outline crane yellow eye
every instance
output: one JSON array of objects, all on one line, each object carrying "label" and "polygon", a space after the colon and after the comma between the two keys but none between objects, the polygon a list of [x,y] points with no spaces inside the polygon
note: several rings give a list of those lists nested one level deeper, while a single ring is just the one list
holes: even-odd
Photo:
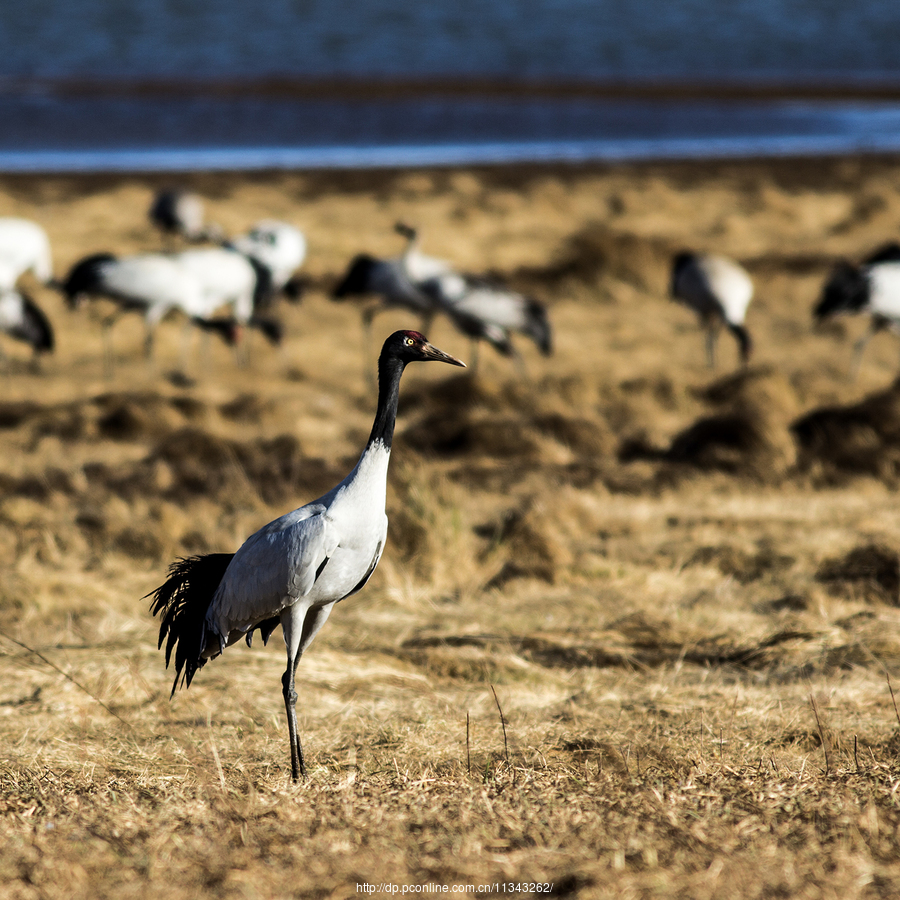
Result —
[{"label": "crane yellow eye", "polygon": [[412,346],[414,342],[412,338],[408,337],[405,340],[405,344],[408,346]]}]

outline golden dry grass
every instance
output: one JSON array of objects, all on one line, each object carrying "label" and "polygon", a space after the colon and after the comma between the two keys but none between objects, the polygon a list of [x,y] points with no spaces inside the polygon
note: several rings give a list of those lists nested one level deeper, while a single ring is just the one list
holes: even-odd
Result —
[{"label": "golden dry grass", "polygon": [[[141,323],[126,319],[115,329],[116,377],[104,378],[97,313],[69,312],[49,290],[33,289],[58,329],[59,351],[37,375],[9,342],[0,398],[0,611],[0,898],[355,897],[363,883],[403,886],[552,883],[554,895],[638,898],[896,897],[900,891],[900,719],[889,688],[900,691],[900,396],[895,338],[874,339],[855,384],[845,378],[858,320],[814,333],[809,312],[833,259],[858,256],[895,235],[900,219],[900,161],[864,159],[381,173],[210,175],[184,179],[208,198],[209,216],[232,232],[265,215],[294,221],[309,235],[311,292],[301,307],[281,307],[289,338],[280,354],[255,344],[248,368],[237,369],[225,348],[212,343],[194,365],[192,387],[172,382],[181,326],[167,322],[154,366],[140,359]],[[326,291],[355,251],[396,252],[395,220],[419,224],[428,251],[476,271],[496,271],[549,303],[558,352],[546,361],[524,346],[528,378],[485,349],[477,377],[415,366],[406,374],[389,488],[390,542],[367,590],[338,607],[298,671],[301,729],[312,772],[304,785],[291,785],[280,685],[282,647],[233,648],[173,699],[145,599],[176,555],[234,548],[262,523],[328,488],[351,467],[369,428],[374,400],[365,376],[378,347],[363,347],[357,308],[329,302]],[[85,252],[158,247],[143,216],[159,178],[2,178],[2,213],[29,215],[47,226],[60,274]],[[751,370],[733,375],[734,348],[723,339],[721,372],[709,374],[695,320],[665,298],[669,254],[684,247],[715,249],[744,261],[758,284],[749,322],[759,350]],[[440,321],[429,338],[465,359],[468,344]],[[376,319],[376,335],[418,324],[394,312]]]}]

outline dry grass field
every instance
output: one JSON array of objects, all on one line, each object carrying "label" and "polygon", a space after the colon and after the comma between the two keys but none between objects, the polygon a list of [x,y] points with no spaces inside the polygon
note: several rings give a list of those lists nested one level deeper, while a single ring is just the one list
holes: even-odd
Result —
[{"label": "dry grass field", "polygon": [[[309,292],[301,306],[280,306],[288,337],[279,352],[253,341],[243,369],[223,344],[198,342],[188,379],[176,378],[182,323],[164,322],[154,363],[141,358],[142,322],[128,316],[113,330],[114,376],[103,373],[99,306],[71,313],[50,289],[32,287],[57,329],[58,351],[33,373],[23,348],[5,340],[0,385],[0,898],[344,898],[366,893],[364,884],[431,891],[442,885],[488,896],[546,884],[555,896],[638,898],[884,898],[900,896],[900,712],[900,537],[900,344],[888,333],[873,339],[856,381],[847,379],[852,343],[866,323],[851,318],[815,331],[809,312],[835,259],[857,258],[900,233],[900,159],[866,158],[594,167],[192,176],[181,180],[207,198],[209,217],[233,234],[265,216],[287,219],[307,232]],[[547,360],[520,340],[526,373],[484,347],[477,372],[417,365],[405,375],[388,491],[389,545],[366,590],[339,606],[298,669],[299,716],[311,777],[292,785],[281,686],[283,643],[232,648],[173,698],[146,596],[177,556],[234,548],[266,521],[317,496],[350,470],[367,436],[375,401],[368,375],[384,335],[419,323],[398,312],[376,317],[374,345],[364,347],[358,305],[332,303],[327,293],[354,252],[396,253],[398,218],[420,226],[426,251],[473,271],[497,273],[549,304],[557,351]],[[36,218],[50,233],[58,275],[85,253],[160,248],[144,214],[161,177],[2,177],[0,213]],[[724,334],[719,370],[709,372],[696,319],[666,298],[669,257],[683,247],[724,251],[746,265],[758,287],[747,321],[757,345],[752,367],[738,374],[734,343]],[[447,352],[470,359],[469,343],[441,320],[427,337]]]}]

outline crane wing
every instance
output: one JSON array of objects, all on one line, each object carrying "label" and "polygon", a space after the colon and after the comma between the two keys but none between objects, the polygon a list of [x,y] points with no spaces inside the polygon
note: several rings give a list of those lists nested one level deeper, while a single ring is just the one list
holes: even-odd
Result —
[{"label": "crane wing", "polygon": [[276,519],[247,539],[234,556],[213,602],[208,619],[224,639],[234,630],[243,631],[262,620],[278,614],[287,606],[309,593],[324,565],[338,545],[338,537],[321,504],[310,504]]}]

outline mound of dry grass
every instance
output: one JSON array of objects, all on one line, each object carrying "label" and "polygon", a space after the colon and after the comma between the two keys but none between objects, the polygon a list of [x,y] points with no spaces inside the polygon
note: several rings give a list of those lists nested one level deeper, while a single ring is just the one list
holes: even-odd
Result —
[{"label": "mound of dry grass", "polygon": [[825,481],[832,482],[854,475],[871,475],[896,486],[900,474],[900,381],[895,381],[889,388],[871,394],[861,401],[848,405],[834,405],[815,409],[800,418],[791,426],[799,447],[799,463],[802,469]]},{"label": "mound of dry grass", "polygon": [[166,467],[169,486],[165,492],[167,496],[180,497],[193,494],[222,498],[249,486],[267,503],[274,503],[286,496],[320,495],[342,478],[348,468],[346,460],[337,465],[319,459],[304,457],[298,439],[290,435],[244,442],[231,441],[198,429],[183,429],[174,432],[159,442],[149,456],[140,465],[140,472],[147,472],[162,464]]},{"label": "mound of dry grass", "polygon": [[398,445],[403,453],[414,451],[424,459],[441,461],[456,482],[482,490],[500,489],[522,480],[526,472],[564,484],[577,479],[595,481],[615,467],[616,438],[602,416],[586,414],[568,403],[556,391],[547,391],[545,384],[511,383],[504,388],[484,385],[480,379],[471,379],[468,386],[458,379],[438,385],[426,395],[421,392],[413,393],[411,404],[415,420],[403,428]]},{"label": "mound of dry grass", "polygon": [[664,240],[644,237],[613,229],[603,223],[592,223],[567,238],[557,254],[557,258],[542,269],[522,268],[516,274],[516,278],[563,290],[573,281],[593,286],[610,280],[625,282],[646,291],[664,295],[667,291],[672,255],[678,250]]},{"label": "mound of dry grass", "polygon": [[767,576],[777,575],[792,566],[795,560],[792,556],[778,552],[772,547],[762,548],[753,553],[728,545],[699,547],[684,564],[689,565],[699,564],[704,565],[714,563],[722,574],[733,577],[742,583],[748,583]]},{"label": "mound of dry grass", "polygon": [[477,533],[489,540],[485,553],[494,555],[501,547],[507,557],[502,568],[488,583],[486,587],[501,587],[514,578],[534,578],[553,583],[566,567],[571,565],[573,557],[562,535],[558,533],[553,512],[543,504],[532,499],[521,507],[508,510],[500,521],[481,526]]},{"label": "mound of dry grass", "polygon": [[795,463],[795,450],[787,427],[797,408],[796,396],[784,376],[768,368],[746,370],[717,381],[701,392],[700,397],[721,410],[712,415],[703,417],[674,437],[664,457],[669,461],[684,464],[703,470],[716,470],[764,481],[778,481]]},{"label": "mound of dry grass", "polygon": [[150,391],[136,392],[106,392],[91,398],[59,403],[23,402],[6,403],[0,410],[0,429],[21,430],[25,439],[32,445],[47,437],[55,437],[68,442],[103,440],[138,442],[147,440],[204,417],[206,411],[204,403],[186,395],[172,397]]},{"label": "mound of dry grass", "polygon": [[868,601],[887,603],[895,606],[900,605],[900,554],[896,549],[877,544],[866,544],[852,549],[846,555],[824,561],[816,574],[816,580],[828,586],[829,590],[839,595],[850,596]]}]

